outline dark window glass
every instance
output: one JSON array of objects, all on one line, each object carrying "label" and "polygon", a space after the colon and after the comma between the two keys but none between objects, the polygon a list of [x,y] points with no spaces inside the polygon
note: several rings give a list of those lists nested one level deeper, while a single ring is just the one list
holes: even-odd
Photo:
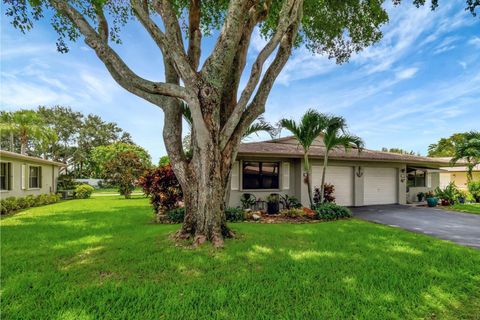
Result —
[{"label": "dark window glass", "polygon": [[0,163],[0,190],[9,190],[9,185],[8,181],[10,173],[9,172],[9,167],[8,163],[7,163],[4,162]]},{"label": "dark window glass", "polygon": [[279,168],[280,166],[278,162],[253,162],[249,161],[243,163],[243,175],[242,179],[243,183],[243,189],[279,189]]},{"label": "dark window glass", "polygon": [[40,188],[40,182],[39,184],[40,178],[40,167],[36,166],[32,166],[30,167],[29,168],[29,188]]},{"label": "dark window glass", "polygon": [[407,177],[407,186],[410,187],[424,187],[426,186],[425,179],[425,171],[419,170],[412,170],[408,172]]}]

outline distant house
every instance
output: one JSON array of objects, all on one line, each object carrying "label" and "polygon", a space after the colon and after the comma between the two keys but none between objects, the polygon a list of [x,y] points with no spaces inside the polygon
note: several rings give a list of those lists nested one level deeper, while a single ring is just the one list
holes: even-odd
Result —
[{"label": "distant house", "polygon": [[22,197],[30,195],[35,195],[52,193],[56,192],[57,179],[61,168],[65,166],[65,164],[58,162],[43,159],[24,155],[8,151],[0,150],[0,194],[1,198],[12,197]]},{"label": "distant house", "polygon": [[[359,153],[357,149],[353,148],[347,151],[337,149],[331,152],[329,158],[329,164],[326,177],[326,183],[333,184],[335,188],[334,195],[338,204],[346,206],[356,206],[390,204],[403,204],[417,201],[417,194],[435,189],[440,183],[440,167],[449,166],[449,160],[377,151],[365,149]],[[296,197],[304,206],[308,206],[308,193],[303,174],[303,149],[293,136],[261,142],[242,143],[239,148],[236,160],[232,170],[231,187],[229,206],[239,206],[242,194],[249,193],[257,199],[265,200],[271,193],[284,194]],[[312,174],[311,179],[313,187],[320,187],[325,148],[321,140],[317,139],[310,150],[310,163],[312,167]]]},{"label": "distant house", "polygon": [[[440,173],[440,187],[444,187],[450,183],[450,182],[454,182],[456,186],[460,189],[468,189],[467,183],[468,185],[467,172],[467,167],[463,166],[461,167],[443,167],[444,172]],[[480,165],[478,165],[473,169],[472,176],[473,181],[480,181]]]}]

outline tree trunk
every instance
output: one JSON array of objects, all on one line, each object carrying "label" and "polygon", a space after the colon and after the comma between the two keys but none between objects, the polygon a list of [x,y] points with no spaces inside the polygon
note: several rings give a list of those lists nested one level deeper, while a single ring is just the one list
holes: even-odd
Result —
[{"label": "tree trunk", "polygon": [[225,210],[225,201],[230,172],[222,172],[222,164],[227,163],[232,161],[231,156],[222,155],[218,147],[212,141],[204,151],[200,151],[197,147],[194,147],[194,153],[189,165],[186,182],[182,187],[184,196],[185,210],[185,216],[183,225],[177,234],[177,237],[183,239],[193,239],[195,245],[199,245],[210,240],[215,247],[223,247],[223,238],[233,236],[233,234],[226,225]]},{"label": "tree trunk", "polygon": [[311,209],[314,205],[312,195],[311,177],[310,172],[310,166],[308,156],[308,150],[306,150],[304,156],[304,164],[305,178],[307,183],[307,187],[310,205]]},{"label": "tree trunk", "polygon": [[325,180],[326,176],[326,171],[328,163],[328,155],[326,150],[326,153],[324,157],[323,167],[322,174],[321,186],[320,193],[320,203],[323,203],[324,201]]}]

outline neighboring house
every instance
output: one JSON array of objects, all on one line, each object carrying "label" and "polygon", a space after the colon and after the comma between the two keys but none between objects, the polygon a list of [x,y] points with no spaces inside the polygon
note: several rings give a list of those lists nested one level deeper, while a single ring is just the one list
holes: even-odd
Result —
[{"label": "neighboring house", "polygon": [[[452,180],[456,186],[460,189],[467,189],[468,187],[467,171],[467,167],[463,166],[461,167],[441,167],[445,171],[440,174],[440,185],[442,188],[448,185]],[[472,180],[476,181],[480,181],[480,165],[478,165],[473,169],[472,176]],[[449,158],[444,159],[450,160]]]},{"label": "neighboring house", "polygon": [[[449,165],[448,160],[376,151],[365,149],[360,153],[353,148],[346,152],[342,149],[336,149],[330,153],[326,178],[326,182],[335,185],[336,203],[346,206],[357,206],[387,204],[403,204],[417,201],[417,193],[432,190],[439,186],[439,168]],[[265,200],[270,193],[286,194],[294,196],[300,200],[305,207],[309,205],[307,186],[304,182],[303,171],[303,150],[294,137],[288,137],[261,142],[245,143],[240,145],[236,161],[232,170],[231,187],[229,206],[240,206],[240,199],[243,193],[253,194],[257,199]],[[312,174],[311,178],[313,187],[320,186],[321,180],[323,158],[325,149],[321,140],[317,140],[311,148],[309,157],[312,168]]]},{"label": "neighboring house", "polygon": [[35,195],[52,193],[56,193],[56,188],[57,180],[60,168],[66,166],[62,163],[46,160],[40,158],[23,155],[16,153],[0,150],[0,195],[2,199],[8,197],[23,197],[29,195]]}]

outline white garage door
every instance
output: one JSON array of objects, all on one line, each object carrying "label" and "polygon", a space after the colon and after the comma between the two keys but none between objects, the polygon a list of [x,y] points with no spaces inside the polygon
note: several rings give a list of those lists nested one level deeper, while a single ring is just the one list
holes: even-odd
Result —
[{"label": "white garage door", "polygon": [[364,168],[364,205],[391,204],[397,203],[397,169],[393,168],[369,167]]},{"label": "white garage door", "polygon": [[[335,202],[340,205],[347,206],[353,206],[354,202],[353,201],[353,167],[328,166],[327,169],[325,182],[334,185],[335,187],[334,195],[336,199]],[[321,186],[321,181],[323,166],[312,166],[312,187],[317,187]]]}]

